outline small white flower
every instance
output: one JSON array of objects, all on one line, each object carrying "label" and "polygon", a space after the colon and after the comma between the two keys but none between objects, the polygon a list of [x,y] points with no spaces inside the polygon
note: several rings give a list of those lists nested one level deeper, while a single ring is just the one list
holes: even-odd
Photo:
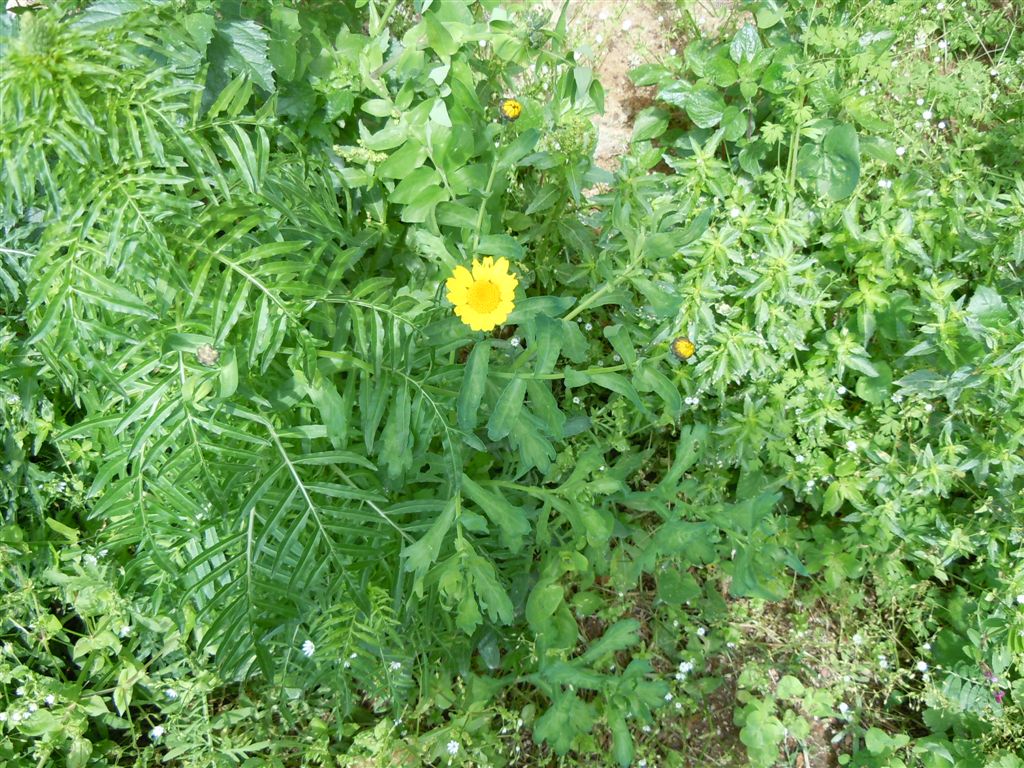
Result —
[{"label": "small white flower", "polygon": [[479,41],[479,45],[482,49],[483,48],[487,46],[487,41],[483,39],[482,39],[480,40]]},{"label": "small white flower", "polygon": [[396,671],[400,670],[402,666],[401,662],[397,661],[392,661],[389,665],[389,669],[392,671]]},{"label": "small white flower", "polygon": [[622,31],[628,31],[632,28],[633,24],[632,20],[627,18],[623,20],[622,25]]},{"label": "small white flower", "polygon": [[801,464],[805,462],[805,456],[802,454],[796,454],[795,459],[796,463]]},{"label": "small white flower", "polygon": [[585,323],[584,328],[587,331],[592,331],[593,327],[592,323],[589,322]]},{"label": "small white flower", "polygon": [[863,641],[862,637],[859,633],[855,633],[852,639],[854,645],[858,646],[862,645]]},{"label": "small white flower", "polygon": [[572,399],[573,404],[577,405],[581,405],[581,401],[580,397],[576,396]]},{"label": "small white flower", "polygon": [[926,121],[930,121],[933,117],[933,112],[930,110],[924,110],[922,113],[922,118]]},{"label": "small white flower", "polygon": [[460,744],[456,741],[452,740],[447,743],[446,748],[449,755],[454,756],[459,752]]},{"label": "small white flower", "polygon": [[520,337],[514,336],[508,341],[512,347],[519,347],[521,343]]},{"label": "small white flower", "polygon": [[857,442],[851,440],[846,443],[846,447],[848,451],[854,452],[858,449]]},{"label": "small white flower", "polygon": [[650,725],[649,725],[644,724],[641,728],[642,732],[646,733],[650,733],[652,729]]},{"label": "small white flower", "polygon": [[916,102],[917,106],[923,106],[924,104],[924,99],[920,97],[916,99]]},{"label": "small white flower", "polygon": [[669,51],[669,55],[673,57],[677,55],[677,49],[672,47]]},{"label": "small white flower", "polygon": [[928,665],[926,661],[920,660],[916,665],[917,670],[921,672],[926,672],[928,669]]},{"label": "small white flower", "polygon": [[29,712],[32,713],[36,712],[38,709],[38,705],[34,703],[30,703],[28,707]]},{"label": "small white flower", "polygon": [[25,695],[26,692],[24,686],[18,686],[15,691],[16,695],[16,696],[20,697]]},{"label": "small white flower", "polygon": [[838,709],[841,714],[845,716],[849,710],[849,706],[845,702],[841,702],[838,706]]},{"label": "small white flower", "polygon": [[836,391],[838,395],[842,396],[846,394],[848,390],[842,385],[840,385],[837,389]]},{"label": "small white flower", "polygon": [[697,630],[697,635],[700,637],[704,637],[706,634],[707,630],[703,627],[699,627]]},{"label": "small white flower", "polygon": [[598,18],[602,21],[607,20],[607,19],[609,15],[607,11],[606,10],[602,10],[599,14]]},{"label": "small white flower", "polygon": [[934,410],[934,406],[930,403],[926,403],[925,402],[924,407],[925,412],[930,413]]},{"label": "small white flower", "polygon": [[1024,593],[1020,594],[1018,594],[1015,599],[1018,604],[1023,605],[1024,605]]},{"label": "small white flower", "polygon": [[732,207],[730,211],[730,215],[732,218],[736,218],[740,216],[742,212],[740,208],[736,207]]},{"label": "small white flower", "polygon": [[664,699],[667,702],[671,702],[674,698],[672,693],[670,692],[669,692],[665,694]]},{"label": "small white flower", "polygon": [[305,657],[310,658],[314,655],[315,649],[315,644],[310,640],[308,639],[303,642],[301,649],[302,652]]},{"label": "small white flower", "polygon": [[158,740],[165,734],[165,730],[163,726],[158,725],[151,729],[149,736],[153,740]]},{"label": "small white flower", "polygon": [[8,718],[8,713],[5,711],[1,712],[0,713],[0,722],[6,722]]},{"label": "small white flower", "polygon": [[891,189],[892,185],[892,180],[882,179],[878,181],[878,186],[882,189]]},{"label": "small white flower", "polygon": [[902,146],[896,148],[896,153],[898,157],[902,157],[905,155],[906,151],[906,147]]},{"label": "small white flower", "polygon": [[947,50],[948,46],[948,45],[947,41],[943,39],[939,41],[938,46],[940,50]]},{"label": "small white flower", "polygon": [[604,37],[603,39],[603,35],[599,34],[598,33],[595,37],[595,41],[598,45],[599,44],[603,43]]},{"label": "small white flower", "polygon": [[22,713],[17,711],[11,713],[10,719],[12,723],[16,723],[22,721]]},{"label": "small white flower", "polygon": [[997,77],[998,75],[998,70],[994,69],[991,69],[989,73],[991,77]]},{"label": "small white flower", "polygon": [[897,404],[902,403],[904,399],[902,395],[898,393],[894,393],[891,397],[892,402]]},{"label": "small white flower", "polygon": [[887,658],[884,655],[879,657],[879,667],[882,669],[888,669],[889,665]]},{"label": "small white flower", "polygon": [[48,694],[44,699],[44,703],[48,706],[53,706],[55,702],[55,696],[52,694]]},{"label": "small white flower", "polygon": [[124,638],[130,635],[132,631],[132,627],[129,625],[122,625],[119,631],[119,637]]},{"label": "small white flower", "polygon": [[935,8],[939,11],[943,11],[945,8],[945,3],[943,2],[938,2]]},{"label": "small white flower", "polygon": [[170,700],[175,700],[178,698],[178,694],[176,690],[170,688],[165,690],[165,696]]},{"label": "small white flower", "polygon": [[948,124],[944,121],[940,121],[938,124],[938,128],[941,130],[945,130]]},{"label": "small white flower", "polygon": [[925,651],[930,651],[932,647],[930,643],[926,642],[922,646]]}]

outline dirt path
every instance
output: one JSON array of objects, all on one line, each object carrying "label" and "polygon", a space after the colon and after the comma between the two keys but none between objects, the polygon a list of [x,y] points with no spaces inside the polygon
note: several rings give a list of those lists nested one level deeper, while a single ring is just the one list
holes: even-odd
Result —
[{"label": "dirt path", "polygon": [[[627,149],[635,114],[648,104],[653,95],[653,89],[638,89],[629,81],[628,72],[639,64],[669,60],[674,56],[681,55],[688,38],[692,36],[694,25],[706,32],[716,28],[727,20],[729,3],[716,0],[694,4],[689,12],[681,12],[674,0],[568,0],[568,31],[573,47],[592,62],[597,76],[605,89],[605,113],[597,118],[598,140],[596,159],[598,166],[613,170],[618,166],[618,157]],[[544,4],[557,14],[562,6],[561,0],[544,0]]]}]

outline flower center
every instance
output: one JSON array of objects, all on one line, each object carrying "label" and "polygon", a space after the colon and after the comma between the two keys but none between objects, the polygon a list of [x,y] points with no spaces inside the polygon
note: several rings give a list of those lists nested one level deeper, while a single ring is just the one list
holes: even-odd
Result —
[{"label": "flower center", "polygon": [[469,291],[467,304],[475,311],[482,314],[491,313],[497,308],[500,302],[501,298],[499,287],[489,280],[475,281]]}]

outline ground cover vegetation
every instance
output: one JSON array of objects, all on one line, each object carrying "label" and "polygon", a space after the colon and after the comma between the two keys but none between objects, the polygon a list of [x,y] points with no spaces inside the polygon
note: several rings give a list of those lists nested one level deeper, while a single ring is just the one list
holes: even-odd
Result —
[{"label": "ground cover vegetation", "polygon": [[604,94],[587,47],[571,43],[565,10],[465,0],[324,2],[99,0],[7,13],[0,24],[0,372],[3,454],[0,470],[0,766],[545,766],[823,765],[1021,768],[1024,748],[1024,280],[1024,39],[1020,7],[997,0],[739,3],[721,31],[703,35],[684,5],[663,7],[679,51],[631,72],[641,100],[631,146],[614,174],[591,162]]}]

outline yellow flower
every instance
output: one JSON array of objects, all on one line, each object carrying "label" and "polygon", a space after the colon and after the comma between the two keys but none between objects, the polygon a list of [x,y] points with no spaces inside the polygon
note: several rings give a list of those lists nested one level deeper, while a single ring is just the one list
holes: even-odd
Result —
[{"label": "yellow flower", "polygon": [[684,337],[678,337],[671,342],[671,350],[676,357],[682,360],[686,360],[693,356],[695,352],[695,346],[692,341]]},{"label": "yellow flower", "polygon": [[472,260],[472,272],[462,266],[458,266],[451,277],[446,282],[447,298],[454,306],[455,314],[473,330],[488,331],[505,322],[514,307],[514,293],[519,280],[508,271],[510,263],[503,256],[495,262],[490,256],[481,260]]},{"label": "yellow flower", "polygon": [[514,121],[519,118],[523,108],[521,102],[513,98],[506,98],[501,101],[499,105],[499,112],[502,119],[508,121]]}]

